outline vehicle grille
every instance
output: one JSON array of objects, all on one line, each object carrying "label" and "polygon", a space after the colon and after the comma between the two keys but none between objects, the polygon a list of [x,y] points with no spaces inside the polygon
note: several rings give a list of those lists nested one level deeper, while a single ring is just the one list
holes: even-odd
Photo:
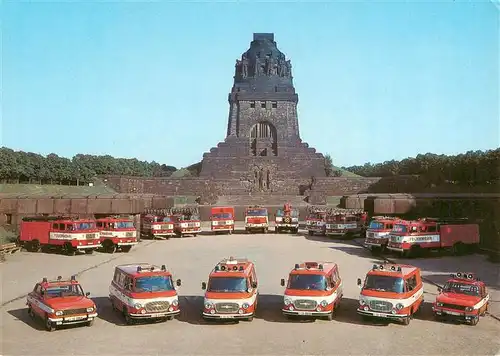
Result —
[{"label": "vehicle grille", "polygon": [[443,308],[447,308],[457,310],[463,310],[463,312],[466,308],[466,306],[457,305],[451,304],[443,303]]},{"label": "vehicle grille", "polygon": [[89,234],[86,234],[86,239],[92,239],[96,238],[96,234],[91,233],[87,233]]},{"label": "vehicle grille", "polygon": [[367,232],[367,237],[374,238],[374,233],[370,232],[368,234]]},{"label": "vehicle grille", "polygon": [[392,303],[384,301],[376,300],[372,300],[369,304],[371,310],[376,311],[385,312],[389,312],[391,311],[393,307]]},{"label": "vehicle grille", "polygon": [[155,302],[150,302],[145,304],[145,308],[146,312],[161,312],[168,311],[170,304],[168,301],[153,301]]},{"label": "vehicle grille", "polygon": [[291,218],[289,217],[285,217],[284,219],[284,223],[289,224],[291,223]]},{"label": "vehicle grille", "polygon": [[88,308],[78,308],[80,309],[75,309],[63,310],[63,314],[64,316],[71,315],[81,314],[85,314],[87,313],[86,309]]},{"label": "vehicle grille", "polygon": [[193,223],[188,223],[188,227],[195,227],[196,225],[196,224],[192,222]]},{"label": "vehicle grille", "polygon": [[296,309],[311,310],[312,310],[316,309],[317,305],[317,302],[313,300],[297,300],[293,303]]},{"label": "vehicle grille", "polygon": [[236,303],[217,303],[216,302],[215,307],[216,312],[221,313],[237,313],[239,309],[239,305]]},{"label": "vehicle grille", "polygon": [[132,232],[126,232],[126,237],[134,237],[134,233]]}]

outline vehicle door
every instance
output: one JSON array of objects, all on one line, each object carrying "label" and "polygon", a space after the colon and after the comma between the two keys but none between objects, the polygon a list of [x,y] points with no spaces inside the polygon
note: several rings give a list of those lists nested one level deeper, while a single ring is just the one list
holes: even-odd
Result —
[{"label": "vehicle door", "polygon": [[412,305],[418,302],[417,297],[417,292],[419,291],[416,274],[411,275],[405,279],[405,288],[408,296]]},{"label": "vehicle door", "polygon": [[41,317],[43,317],[45,313],[45,311],[41,308],[41,304],[43,303],[42,293],[42,289],[41,284],[37,283],[33,290],[29,295],[30,299],[30,305],[33,312],[37,315]]}]

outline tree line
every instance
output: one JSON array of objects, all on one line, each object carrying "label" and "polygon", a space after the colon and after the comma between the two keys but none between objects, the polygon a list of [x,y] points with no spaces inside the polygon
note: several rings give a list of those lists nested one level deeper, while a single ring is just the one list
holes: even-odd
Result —
[{"label": "tree line", "polygon": [[419,175],[424,177],[434,184],[438,185],[446,183],[465,185],[481,185],[498,184],[500,181],[500,148],[484,151],[469,151],[465,153],[452,156],[440,155],[430,153],[424,154],[420,154],[413,158],[407,158],[400,161],[393,160],[375,164],[367,163],[362,166],[341,167],[344,169],[361,176],[368,177],[388,177],[400,175]]},{"label": "tree line", "polygon": [[101,156],[93,155],[77,154],[71,159],[59,156],[53,153],[46,156],[30,152],[17,151],[4,147],[0,147],[0,180],[6,181],[31,182],[38,181],[44,183],[63,183],[90,182],[95,177],[101,175],[119,175],[143,177],[167,177],[177,170],[176,167],[154,162],[141,161],[137,159],[115,158],[108,155]]}]

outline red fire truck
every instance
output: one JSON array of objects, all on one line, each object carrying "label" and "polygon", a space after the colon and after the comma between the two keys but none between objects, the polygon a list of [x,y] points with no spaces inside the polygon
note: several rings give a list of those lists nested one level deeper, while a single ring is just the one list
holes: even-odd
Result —
[{"label": "red fire truck", "polygon": [[253,231],[260,231],[263,233],[267,233],[269,228],[269,224],[268,209],[263,207],[257,206],[252,206],[245,209],[245,230],[247,234]]},{"label": "red fire truck", "polygon": [[88,254],[91,254],[100,247],[100,238],[99,231],[96,227],[95,220],[89,219],[82,219],[63,216],[44,216],[40,217],[26,217],[21,220],[19,243],[30,252],[38,252],[41,248],[43,251],[56,250],[62,252],[68,255],[73,255],[78,251],[84,251]]},{"label": "red fire truck", "polygon": [[97,219],[96,222],[97,227],[100,231],[100,242],[105,252],[113,253],[119,249],[124,252],[129,252],[133,246],[137,244],[137,233],[136,228],[132,220],[124,217],[115,216],[113,217],[106,217]]},{"label": "red fire truck", "polygon": [[467,223],[467,219],[445,219],[423,218],[415,221],[404,221],[396,223],[391,231],[390,238],[387,248],[390,250],[395,251],[406,257],[409,256],[413,257],[419,255],[425,251],[451,250],[456,255],[461,255],[467,252],[473,251],[478,245],[480,241],[479,230],[478,224]]},{"label": "red fire truck", "polygon": [[395,217],[383,216],[374,216],[370,222],[366,231],[365,246],[370,249],[373,253],[384,252],[386,248],[389,241],[389,235],[392,230],[394,225],[398,222],[404,223],[404,221],[399,218]]},{"label": "red fire truck", "polygon": [[215,233],[222,232],[226,232],[232,234],[235,228],[235,224],[234,207],[211,207],[211,230]]},{"label": "red fire truck", "polygon": [[140,226],[141,236],[146,238],[157,239],[168,239],[175,235],[174,230],[174,224],[173,219],[169,211],[165,209],[147,209],[141,216],[141,221]]},{"label": "red fire truck", "polygon": [[280,233],[283,231],[290,231],[293,233],[297,233],[299,228],[299,210],[296,208],[292,208],[291,203],[285,203],[283,208],[278,209],[275,215],[275,232]]},{"label": "red fire truck", "polygon": [[325,233],[329,236],[336,236],[353,237],[356,235],[361,235],[366,227],[367,213],[360,209],[340,209],[336,208],[334,209],[329,209],[326,216]]},{"label": "red fire truck", "polygon": [[310,236],[315,235],[313,234],[318,233],[324,236],[326,233],[326,217],[327,213],[325,207],[317,207],[313,206],[308,208],[308,215],[306,219],[306,227]]},{"label": "red fire truck", "polygon": [[174,232],[178,237],[182,237],[186,235],[190,235],[197,236],[198,233],[201,233],[201,222],[199,214],[197,207],[181,207],[179,208],[174,208],[170,209],[171,213],[173,217],[174,225]]}]

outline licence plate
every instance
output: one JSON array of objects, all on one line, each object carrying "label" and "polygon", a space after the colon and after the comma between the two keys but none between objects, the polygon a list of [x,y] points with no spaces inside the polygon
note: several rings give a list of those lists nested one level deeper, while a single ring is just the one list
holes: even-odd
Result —
[{"label": "licence plate", "polygon": [[223,319],[231,319],[235,317],[231,315],[230,315],[220,315],[220,318]]},{"label": "licence plate", "polygon": [[310,312],[300,311],[299,310],[298,315],[311,315],[314,313]]},{"label": "licence plate", "polygon": [[164,313],[153,313],[155,314],[150,314],[150,317],[161,317],[167,315]]},{"label": "licence plate", "polygon": [[87,319],[87,316],[75,316],[73,317],[67,317],[63,319],[66,321],[73,321]]},{"label": "licence plate", "polygon": [[387,314],[379,313],[373,313],[373,316],[378,317],[385,317],[383,318],[387,317]]}]

